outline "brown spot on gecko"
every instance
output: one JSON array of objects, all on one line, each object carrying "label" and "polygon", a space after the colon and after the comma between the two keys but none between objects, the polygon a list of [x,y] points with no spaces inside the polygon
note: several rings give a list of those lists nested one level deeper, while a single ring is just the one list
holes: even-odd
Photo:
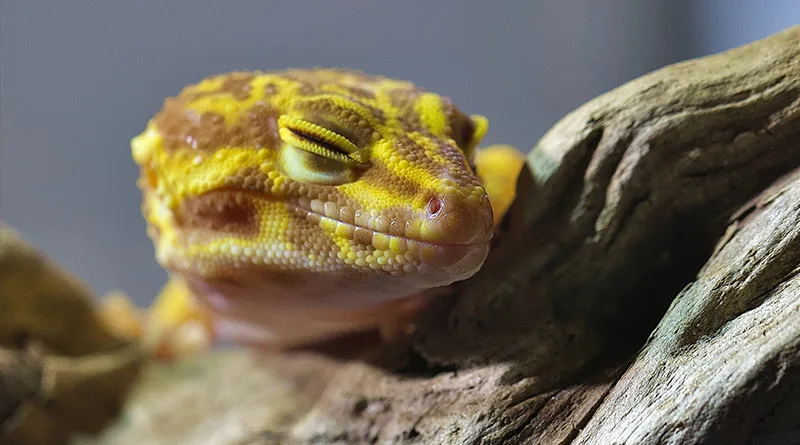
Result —
[{"label": "brown spot on gecko", "polygon": [[188,103],[200,98],[212,95],[231,94],[235,100],[246,100],[250,93],[250,83],[256,75],[250,72],[233,72],[223,75],[210,77],[209,79],[225,78],[217,89],[200,89],[195,85],[185,88],[179,95]]},{"label": "brown spot on gecko", "polygon": [[176,225],[183,228],[192,229],[209,230],[216,233],[225,233],[240,236],[258,235],[259,231],[258,216],[251,197],[245,192],[233,190],[216,190],[205,194],[184,199],[175,214]]},{"label": "brown spot on gecko", "polygon": [[227,93],[232,95],[237,100],[245,100],[249,97],[251,90],[251,82],[254,77],[253,73],[243,72],[234,72],[229,74],[219,89],[217,93]]},{"label": "brown spot on gecko", "polygon": [[213,112],[198,113],[187,108],[189,101],[183,96],[166,99],[163,109],[155,116],[155,122],[163,138],[165,149],[191,148],[201,151],[214,150],[223,146],[241,147],[258,149],[263,148],[277,149],[280,143],[277,128],[277,112],[266,102],[257,102],[236,125],[229,126],[223,117]]}]

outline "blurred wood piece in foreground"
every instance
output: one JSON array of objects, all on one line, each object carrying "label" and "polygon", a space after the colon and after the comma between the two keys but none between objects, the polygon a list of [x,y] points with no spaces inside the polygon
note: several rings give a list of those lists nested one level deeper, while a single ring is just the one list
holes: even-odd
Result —
[{"label": "blurred wood piece in foreground", "polygon": [[113,335],[103,325],[95,311],[93,300],[85,288],[33,249],[22,242],[14,231],[6,227],[0,227],[0,445],[55,445],[65,443],[75,434],[96,434],[118,416],[127,395],[136,380],[144,361],[144,356],[139,347]]}]

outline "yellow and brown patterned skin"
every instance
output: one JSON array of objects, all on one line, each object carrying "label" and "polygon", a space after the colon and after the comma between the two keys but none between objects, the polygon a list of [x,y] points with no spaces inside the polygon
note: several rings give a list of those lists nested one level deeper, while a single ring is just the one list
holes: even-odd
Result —
[{"label": "yellow and brown patterned skin", "polygon": [[487,254],[493,230],[493,213],[487,194],[471,167],[477,146],[488,128],[484,117],[463,115],[449,100],[406,82],[344,70],[313,69],[276,72],[237,72],[208,78],[165,101],[164,106],[132,142],[133,157],[141,168],[139,185],[143,192],[143,209],[158,261],[174,275],[184,279],[195,295],[220,318],[219,333],[243,341],[278,347],[300,346],[349,332],[378,328],[387,331],[402,325],[426,302],[423,291],[468,278],[480,268]]}]

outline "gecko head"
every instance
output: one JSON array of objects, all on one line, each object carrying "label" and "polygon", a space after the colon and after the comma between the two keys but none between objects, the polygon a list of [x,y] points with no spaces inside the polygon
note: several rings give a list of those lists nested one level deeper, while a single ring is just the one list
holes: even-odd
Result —
[{"label": "gecko head", "polygon": [[298,70],[275,73],[238,73],[211,78],[184,90],[178,97],[166,100],[164,108],[132,142],[134,157],[142,170],[140,185],[144,192],[144,211],[160,262],[167,268],[205,286],[257,298],[282,299],[301,306],[356,307],[391,300],[464,279],[475,273],[485,260],[493,230],[491,204],[471,165],[475,149],[488,127],[484,118],[464,116],[448,99],[424,91],[410,83],[341,70]]}]

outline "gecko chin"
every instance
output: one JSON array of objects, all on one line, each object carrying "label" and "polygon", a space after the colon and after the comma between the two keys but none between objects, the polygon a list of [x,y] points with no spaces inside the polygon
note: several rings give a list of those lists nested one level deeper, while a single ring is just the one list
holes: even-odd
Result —
[{"label": "gecko chin", "polygon": [[402,330],[408,326],[418,311],[425,307],[432,296],[431,289],[436,289],[467,278],[476,272],[485,259],[489,248],[488,243],[480,245],[436,246],[436,257],[445,263],[421,263],[415,274],[395,275],[383,273],[369,273],[352,269],[329,272],[280,271],[263,269],[240,270],[238,274],[224,278],[203,276],[187,271],[180,272],[198,300],[216,316],[216,333],[222,338],[267,349],[289,349],[312,345],[348,334],[376,330],[381,332]]}]

